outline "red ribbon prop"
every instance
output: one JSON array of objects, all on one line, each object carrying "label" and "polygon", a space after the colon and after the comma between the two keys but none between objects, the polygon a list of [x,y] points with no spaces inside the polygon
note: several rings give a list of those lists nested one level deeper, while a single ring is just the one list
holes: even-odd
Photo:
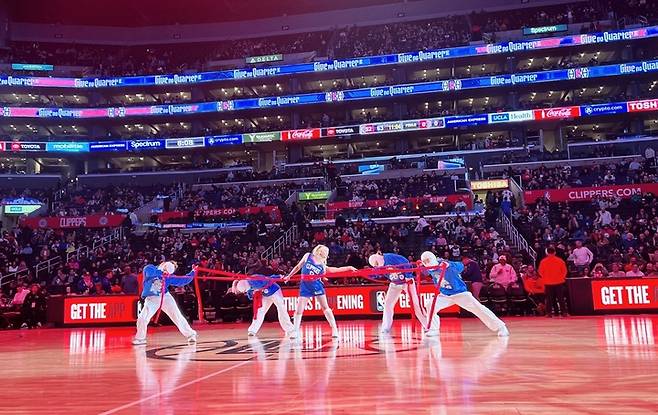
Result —
[{"label": "red ribbon prop", "polygon": [[[335,278],[360,278],[377,283],[381,283],[381,281],[371,276],[377,275],[383,276],[393,273],[417,273],[418,284],[420,287],[420,276],[428,271],[432,270],[441,269],[442,271],[438,284],[439,287],[447,269],[445,264],[429,267],[422,266],[421,264],[415,264],[418,266],[411,268],[406,268],[390,266],[371,269],[365,269],[354,271],[348,271],[322,274],[322,277],[330,279]],[[242,280],[265,281],[270,284],[262,289],[272,285],[275,281],[270,278],[237,273],[227,271],[197,267],[193,278],[195,290],[197,294],[198,316],[200,321],[204,321],[203,305],[198,280],[208,280],[225,281]],[[166,277],[163,277],[163,285],[161,293],[160,304],[154,320],[154,323],[158,321],[161,313],[166,291]],[[426,324],[418,320],[422,327],[428,330],[431,323],[432,316],[440,290],[437,288],[431,309],[431,313]],[[291,278],[289,281],[300,281],[304,278],[300,275]],[[200,272],[210,274],[216,274],[220,276],[213,276],[199,275]],[[412,308],[414,299],[412,297]],[[257,312],[256,307],[253,312]]]}]

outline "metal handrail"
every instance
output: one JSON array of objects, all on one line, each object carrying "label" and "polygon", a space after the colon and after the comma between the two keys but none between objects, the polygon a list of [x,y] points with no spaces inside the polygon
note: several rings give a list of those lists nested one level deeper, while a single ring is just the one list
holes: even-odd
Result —
[{"label": "metal handrail", "polygon": [[524,251],[531,257],[533,264],[537,265],[536,264],[537,258],[537,252],[532,248],[528,242],[522,235],[519,231],[513,224],[509,217],[508,217],[501,211],[499,215],[499,222],[501,227],[506,236],[509,240],[512,245],[518,249]]},{"label": "metal handrail", "polygon": [[[55,256],[44,261],[37,263],[34,267],[35,277],[38,277],[40,273],[45,271],[49,273],[56,267],[62,263],[62,257],[58,256]],[[92,250],[96,249],[110,243],[123,237],[123,228],[119,227],[112,230],[111,233],[97,240],[92,243]],[[0,275],[0,287],[1,287],[30,273],[29,268],[6,275]],[[71,252],[67,253],[65,258],[67,263],[69,262],[72,257],[77,257],[86,256],[90,249],[88,246],[82,246]]]},{"label": "metal handrail", "polygon": [[271,260],[276,256],[280,256],[283,250],[289,246],[293,242],[297,240],[298,236],[298,229],[296,225],[294,225],[290,228],[281,236],[274,241],[271,246],[266,249],[261,255],[261,259]]}]

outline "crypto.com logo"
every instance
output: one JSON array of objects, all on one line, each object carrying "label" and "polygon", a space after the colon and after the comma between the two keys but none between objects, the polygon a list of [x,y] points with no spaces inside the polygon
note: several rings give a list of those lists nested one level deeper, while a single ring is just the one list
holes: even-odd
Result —
[{"label": "crypto.com logo", "polygon": [[393,352],[397,353],[416,350],[420,347],[420,340],[390,337],[381,340],[376,337],[366,339],[362,342],[358,341],[352,341],[345,337],[339,341],[324,337],[310,341],[306,339],[294,340],[275,338],[259,339],[255,338],[245,339],[235,339],[200,342],[195,345],[177,345],[148,350],[147,355],[151,359],[172,360],[182,359],[196,361],[239,361],[262,360],[309,359],[327,359],[366,356]]}]

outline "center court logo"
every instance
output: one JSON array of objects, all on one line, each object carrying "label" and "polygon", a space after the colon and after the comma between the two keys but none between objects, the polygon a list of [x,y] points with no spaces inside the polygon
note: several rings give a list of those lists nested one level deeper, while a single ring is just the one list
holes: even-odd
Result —
[{"label": "center court logo", "polygon": [[206,362],[219,361],[242,361],[257,360],[316,359],[350,358],[374,355],[393,351],[397,353],[416,350],[422,347],[419,340],[404,338],[406,339],[391,337],[383,341],[376,337],[364,336],[362,331],[353,338],[348,330],[338,342],[326,336],[313,338],[311,342],[307,335],[304,339],[298,341],[281,338],[265,338],[235,339],[200,342],[195,345],[177,345],[148,350],[146,354],[150,359],[171,360],[177,360],[181,359]]}]

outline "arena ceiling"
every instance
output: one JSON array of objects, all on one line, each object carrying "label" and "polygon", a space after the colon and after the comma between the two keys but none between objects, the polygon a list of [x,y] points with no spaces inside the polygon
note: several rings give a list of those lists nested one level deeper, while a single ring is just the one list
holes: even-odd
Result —
[{"label": "arena ceiling", "polygon": [[322,11],[343,9],[401,2],[401,0],[183,0],[116,0],[112,1],[94,0],[13,0],[9,2],[11,21],[50,24],[109,26],[134,27],[158,25],[206,23],[215,23],[276,17]]}]

